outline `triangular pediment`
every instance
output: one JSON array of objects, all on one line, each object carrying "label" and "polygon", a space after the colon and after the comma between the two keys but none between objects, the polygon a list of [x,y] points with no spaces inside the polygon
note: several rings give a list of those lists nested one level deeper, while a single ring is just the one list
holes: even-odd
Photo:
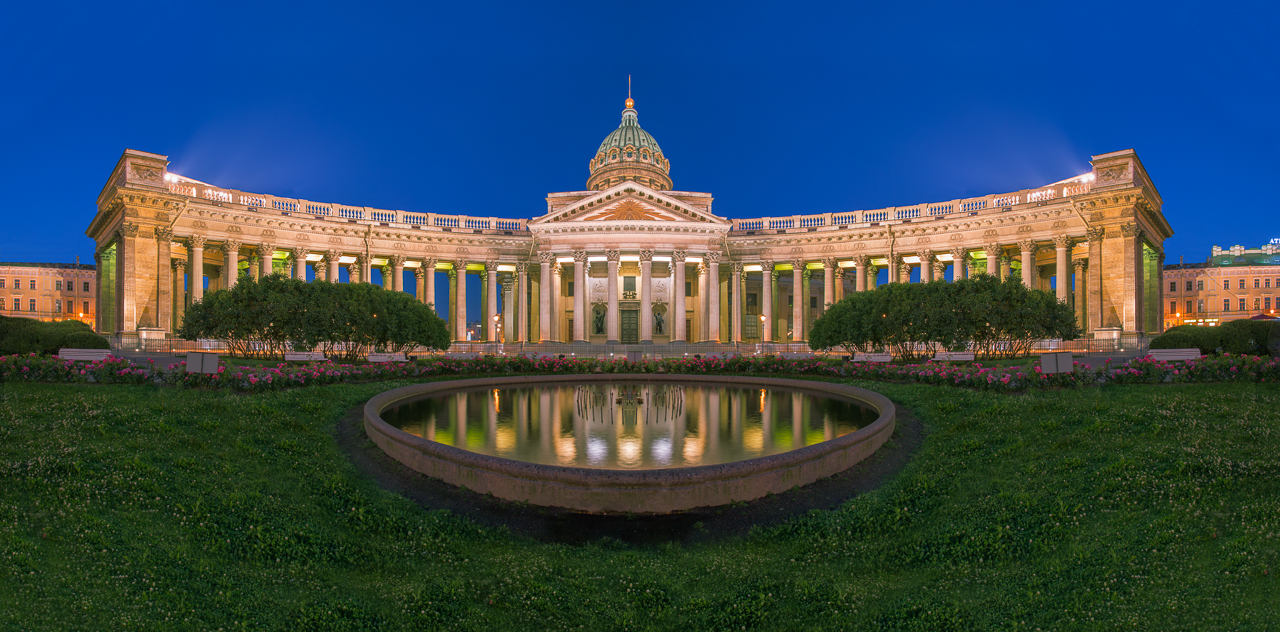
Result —
[{"label": "triangular pediment", "polygon": [[572,203],[558,208],[543,216],[529,221],[528,225],[532,228],[540,225],[559,224],[569,222],[593,223],[598,222],[612,223],[617,222],[694,223],[715,226],[731,226],[730,221],[694,207],[671,195],[634,182],[624,182],[602,191],[590,192]]}]

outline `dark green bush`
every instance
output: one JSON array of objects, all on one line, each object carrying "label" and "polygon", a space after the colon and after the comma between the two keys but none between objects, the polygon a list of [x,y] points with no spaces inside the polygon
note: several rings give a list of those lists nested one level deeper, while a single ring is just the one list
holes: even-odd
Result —
[{"label": "dark green bush", "polygon": [[63,348],[82,349],[110,349],[110,344],[106,339],[99,335],[92,332],[75,332],[66,336]]},{"label": "dark green bush", "polygon": [[0,355],[36,353],[46,355],[56,354],[59,348],[65,348],[68,336],[81,333],[93,334],[92,329],[89,325],[73,320],[54,322],[46,322],[18,317],[0,317]]},{"label": "dark green bush", "polygon": [[1228,322],[1220,327],[1224,352],[1235,354],[1264,355],[1268,354],[1268,343],[1277,324],[1271,321],[1251,320],[1246,319]]},{"label": "dark green bush", "polygon": [[1171,330],[1153,339],[1150,343],[1149,349],[1180,349],[1199,348],[1193,335],[1185,332]]}]

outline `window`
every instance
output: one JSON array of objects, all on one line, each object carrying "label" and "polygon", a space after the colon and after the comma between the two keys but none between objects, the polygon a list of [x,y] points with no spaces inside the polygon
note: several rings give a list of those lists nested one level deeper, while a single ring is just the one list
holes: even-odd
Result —
[{"label": "window", "polygon": [[1238,289],[1245,289],[1246,287],[1244,278],[1242,278],[1238,280]]},{"label": "window", "polygon": [[13,300],[13,311],[21,311],[21,299],[15,297]]},{"label": "window", "polygon": [[1205,313],[1205,305],[1203,299],[1199,299],[1197,302],[1197,313]]},{"label": "window", "polygon": [[1253,281],[1254,289],[1260,289],[1260,279],[1258,278],[1254,278]]},{"label": "window", "polygon": [[55,283],[55,291],[60,291],[63,289],[62,286],[62,281],[60,280],[56,280]]},{"label": "window", "polygon": [[87,292],[86,293],[90,291],[90,282],[88,281],[84,281],[83,284],[83,292]]},{"label": "window", "polygon": [[810,296],[810,308],[813,309],[819,307],[818,302],[818,297],[814,296]]},{"label": "window", "polygon": [[574,296],[574,281],[566,281],[567,289],[567,296]]},{"label": "window", "polygon": [[1224,280],[1223,283],[1223,289],[1227,290],[1231,289],[1231,287],[1230,280]]},{"label": "window", "polygon": [[1171,281],[1170,284],[1169,291],[1172,293],[1176,293],[1177,289],[1177,282],[1175,281]]},{"label": "window", "polygon": [[84,314],[89,314],[90,312],[90,302],[86,300],[87,301],[83,301],[82,312]]},{"label": "window", "polygon": [[[1271,280],[1272,279],[1268,278],[1264,280],[1264,287],[1267,288],[1271,288]],[[0,288],[4,287],[3,286],[3,280],[0,280]]]},{"label": "window", "polygon": [[1187,300],[1186,303],[1186,313],[1190,314],[1191,313],[1192,313],[1193,302],[1191,300]]},{"label": "window", "polygon": [[1193,283],[1190,279],[1185,282],[1185,291],[1189,292],[1193,290]]},{"label": "window", "polygon": [[1239,305],[1239,311],[1246,311],[1246,299],[1241,297],[1238,301]]},{"label": "window", "polygon": [[1200,280],[1196,282],[1197,288],[1196,286],[1197,291],[1203,291],[1204,289],[1204,280]]},{"label": "window", "polygon": [[692,290],[692,281],[686,281],[685,284],[685,289],[684,289],[686,297],[693,297]]},{"label": "window", "polygon": [[1231,308],[1231,304],[1230,299],[1223,299],[1223,311],[1225,312],[1229,312],[1231,311],[1230,306]]},{"label": "window", "polygon": [[[36,299],[32,298],[33,299],[29,299],[29,312],[36,312],[37,310],[36,305],[37,303]],[[31,282],[34,283],[34,281]]]},{"label": "window", "polygon": [[1269,295],[1268,297],[1264,297],[1264,309],[1266,310],[1270,310],[1271,308],[1271,298]]},{"label": "window", "polygon": [[4,289],[5,287],[5,281],[4,279],[0,279],[0,289]]},{"label": "window", "polygon": [[62,309],[62,302],[59,298],[54,301],[54,313],[61,313]]},{"label": "window", "polygon": [[1177,312],[1177,302],[1175,301],[1171,301],[1169,305],[1169,314],[1173,314]]},{"label": "window", "polygon": [[29,289],[32,290],[36,290],[37,288],[37,283],[36,279],[30,279],[29,282]]},{"label": "window", "polygon": [[789,306],[793,306],[794,304],[794,295],[788,295],[787,305]]},{"label": "window", "polygon": [[20,279],[15,278],[13,281],[13,289],[17,290],[21,288],[21,284]]},{"label": "window", "polygon": [[1261,308],[1261,301],[1260,297],[1254,297],[1253,310],[1258,312]]}]

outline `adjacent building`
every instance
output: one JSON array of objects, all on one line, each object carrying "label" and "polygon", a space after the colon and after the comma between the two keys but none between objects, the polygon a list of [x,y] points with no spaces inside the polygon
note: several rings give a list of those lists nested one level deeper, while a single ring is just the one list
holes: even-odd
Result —
[{"label": "adjacent building", "polygon": [[54,263],[0,262],[0,315],[30,318],[48,321],[74,319],[94,325],[97,313],[97,277],[94,265]]},{"label": "adjacent building", "polygon": [[1164,271],[1167,287],[1164,316],[1165,327],[1189,324],[1213,326],[1232,320],[1255,317],[1259,315],[1274,316],[1280,309],[1280,239],[1274,239],[1269,243],[1251,250],[1238,245],[1225,250],[1215,245],[1205,262],[1166,265]]},{"label": "adjacent building", "polygon": [[[481,323],[480,339],[513,342],[643,343],[800,341],[828,303],[886,282],[944,282],[983,272],[1015,276],[1030,286],[1048,289],[1074,307],[1085,330],[1096,336],[1159,331],[1162,326],[1164,240],[1174,234],[1161,213],[1162,200],[1134,150],[1093,156],[1091,171],[1034,189],[868,210],[821,214],[789,209],[774,217],[734,219],[715,213],[712,194],[675,189],[671,162],[652,135],[640,127],[633,100],[627,99],[620,124],[589,157],[585,189],[548,194],[541,214],[528,220],[392,210],[281,197],[216,186],[168,171],[167,157],[129,149],[122,155],[97,200],[97,212],[86,232],[95,242],[101,278],[98,330],[158,336],[171,333],[189,304],[244,277],[275,273],[330,281],[370,282],[376,268],[387,290],[413,292],[426,303],[446,291],[436,310],[448,319],[456,340],[468,340],[468,320]],[[467,287],[480,284],[481,314],[467,314]],[[763,184],[750,180],[740,185],[749,190]]]}]

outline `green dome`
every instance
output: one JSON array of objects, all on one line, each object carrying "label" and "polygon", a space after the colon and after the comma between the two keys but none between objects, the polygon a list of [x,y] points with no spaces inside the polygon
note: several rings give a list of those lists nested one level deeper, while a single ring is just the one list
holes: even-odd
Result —
[{"label": "green dome", "polygon": [[627,98],[620,126],[606,137],[599,147],[595,156],[589,163],[590,177],[587,184],[588,189],[601,190],[623,181],[634,181],[661,190],[671,190],[672,184],[669,174],[670,164],[654,138],[639,126],[633,99]]}]

